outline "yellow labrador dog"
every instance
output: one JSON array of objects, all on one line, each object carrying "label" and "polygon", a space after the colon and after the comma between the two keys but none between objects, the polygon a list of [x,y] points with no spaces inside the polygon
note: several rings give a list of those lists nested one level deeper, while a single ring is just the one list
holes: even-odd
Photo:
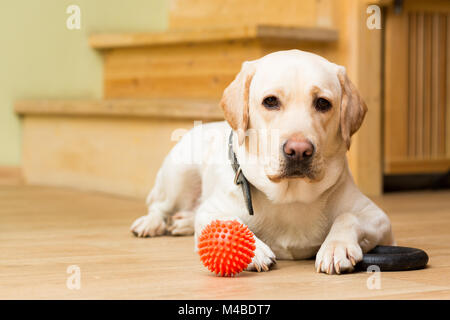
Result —
[{"label": "yellow labrador dog", "polygon": [[[215,219],[227,220],[235,219],[249,226],[256,238],[255,255],[247,270],[268,271],[276,259],[304,259],[316,256],[316,271],[331,274],[352,271],[356,263],[362,259],[362,255],[378,244],[389,245],[394,244],[390,221],[384,212],[359,191],[352,178],[346,159],[346,152],[350,146],[351,137],[360,127],[366,112],[366,106],[353,84],[348,78],[344,67],[336,65],[317,55],[297,50],[289,50],[272,53],[258,60],[243,63],[241,71],[224,92],[221,103],[226,121],[197,126],[182,137],[166,158],[157,176],[155,185],[148,197],[148,214],[136,220],[130,230],[139,237],[156,236],[168,233],[174,235],[200,234],[202,228]],[[251,209],[241,185],[235,184],[235,178],[244,175],[250,187]],[[229,151],[235,158],[238,169],[234,171],[229,158]]]}]

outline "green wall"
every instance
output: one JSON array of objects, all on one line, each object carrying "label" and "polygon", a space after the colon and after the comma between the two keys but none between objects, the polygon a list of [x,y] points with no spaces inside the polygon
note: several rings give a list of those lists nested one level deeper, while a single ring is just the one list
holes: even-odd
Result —
[{"label": "green wall", "polygon": [[[97,32],[159,31],[167,28],[168,0],[71,0],[0,0],[0,166],[16,166],[21,164],[21,131],[20,120],[13,112],[14,101],[21,99],[51,99],[102,98],[102,57],[88,45],[88,35]],[[66,26],[66,21],[69,16],[66,12],[66,8],[73,3],[81,8],[81,30],[69,30]]]}]

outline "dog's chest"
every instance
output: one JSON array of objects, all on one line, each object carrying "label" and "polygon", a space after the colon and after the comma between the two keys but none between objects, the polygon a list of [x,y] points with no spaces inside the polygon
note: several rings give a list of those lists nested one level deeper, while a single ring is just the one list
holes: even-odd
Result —
[{"label": "dog's chest", "polygon": [[326,215],[323,214],[323,204],[319,203],[309,204],[274,204],[266,199],[262,199],[256,194],[253,201],[255,212],[253,216],[247,215],[242,219],[255,234],[259,238],[267,244],[276,255],[278,259],[304,259],[314,256],[323,242],[330,228],[330,223]]}]

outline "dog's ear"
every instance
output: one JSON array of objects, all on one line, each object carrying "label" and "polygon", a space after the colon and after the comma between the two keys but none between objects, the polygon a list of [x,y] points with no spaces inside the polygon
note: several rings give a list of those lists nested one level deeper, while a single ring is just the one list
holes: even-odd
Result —
[{"label": "dog's ear", "polygon": [[254,60],[249,62],[244,62],[240,71],[231,83],[225,90],[221,100],[220,105],[224,112],[224,116],[227,121],[235,132],[237,132],[238,136],[239,146],[245,141],[245,134],[248,127],[249,115],[249,90],[252,79],[256,69]]},{"label": "dog's ear", "polygon": [[344,67],[339,67],[338,72],[338,77],[342,90],[342,94],[340,110],[340,128],[342,136],[348,150],[350,147],[351,137],[360,127],[367,111],[367,107],[355,86],[350,80],[347,75]]}]

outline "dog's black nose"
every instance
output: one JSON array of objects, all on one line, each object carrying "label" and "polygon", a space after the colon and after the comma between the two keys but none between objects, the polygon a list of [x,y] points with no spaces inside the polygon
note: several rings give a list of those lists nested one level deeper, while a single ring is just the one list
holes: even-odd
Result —
[{"label": "dog's black nose", "polygon": [[287,159],[299,162],[310,159],[313,156],[315,149],[312,143],[308,139],[302,138],[289,138],[283,146],[283,151],[284,155]]}]

